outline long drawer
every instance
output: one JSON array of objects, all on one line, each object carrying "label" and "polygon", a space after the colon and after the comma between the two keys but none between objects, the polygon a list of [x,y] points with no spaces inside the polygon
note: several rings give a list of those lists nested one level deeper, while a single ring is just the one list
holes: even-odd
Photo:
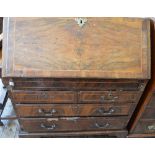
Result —
[{"label": "long drawer", "polygon": [[[19,90],[61,90],[94,90],[92,91],[99,90],[113,90],[132,91],[143,91],[147,82],[147,80],[127,80],[123,79],[119,80],[113,79],[114,80],[102,79],[72,79],[68,78],[64,79],[60,79],[42,78],[16,78],[12,80],[14,81],[14,89]],[[7,80],[4,79],[3,82],[7,85],[9,84]]]},{"label": "long drawer", "polygon": [[82,91],[78,92],[72,91],[26,91],[14,90],[11,92],[11,96],[14,103],[96,103],[115,102],[136,102],[138,101],[141,94],[141,92],[139,91]]},{"label": "long drawer", "polygon": [[126,117],[114,117],[116,118],[108,117],[63,117],[59,118],[25,118],[19,119],[20,123],[21,124],[24,131],[29,132],[45,132],[64,131],[95,131],[99,130],[118,129],[123,129],[126,127],[128,120],[128,118]]},{"label": "long drawer", "polygon": [[118,103],[113,103],[111,104],[17,104],[16,107],[16,111],[18,116],[21,117],[46,117],[65,116],[106,116],[129,115],[129,114],[134,107],[135,106],[129,103],[120,104]]}]

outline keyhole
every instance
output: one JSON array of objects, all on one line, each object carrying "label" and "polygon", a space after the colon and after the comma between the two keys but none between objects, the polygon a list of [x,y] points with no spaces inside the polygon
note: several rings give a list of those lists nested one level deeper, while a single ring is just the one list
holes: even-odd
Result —
[{"label": "keyhole", "polygon": [[88,22],[87,21],[86,17],[85,19],[79,18],[75,18],[75,20],[80,27],[81,27],[86,23],[84,22]]}]

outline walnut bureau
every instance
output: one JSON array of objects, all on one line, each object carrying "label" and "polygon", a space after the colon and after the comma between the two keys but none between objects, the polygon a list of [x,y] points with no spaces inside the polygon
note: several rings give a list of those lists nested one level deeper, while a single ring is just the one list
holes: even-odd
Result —
[{"label": "walnut bureau", "polygon": [[86,18],[5,18],[4,22],[3,61],[3,82],[8,88],[10,97],[13,103],[21,128],[20,137],[90,137],[94,136],[105,137],[126,137],[128,133],[127,126],[130,119],[150,77],[150,20],[142,18]]}]

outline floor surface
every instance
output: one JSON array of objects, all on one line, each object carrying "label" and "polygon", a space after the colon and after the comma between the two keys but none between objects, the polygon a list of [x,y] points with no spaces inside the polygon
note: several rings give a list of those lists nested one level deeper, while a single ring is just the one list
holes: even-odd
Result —
[{"label": "floor surface", "polygon": [[[2,121],[4,124],[4,126],[0,126],[0,138],[17,138],[18,136],[19,129],[19,125],[17,120],[2,120]],[[14,114],[14,112],[11,101],[10,100],[9,98],[6,105],[6,106],[3,112],[2,117],[8,116]],[[0,78],[0,87],[2,87],[2,83]],[[1,90],[0,92],[1,94]]]}]

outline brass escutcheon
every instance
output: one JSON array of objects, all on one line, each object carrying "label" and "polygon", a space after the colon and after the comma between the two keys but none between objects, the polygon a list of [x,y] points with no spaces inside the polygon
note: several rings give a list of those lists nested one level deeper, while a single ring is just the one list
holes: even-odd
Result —
[{"label": "brass escutcheon", "polygon": [[80,27],[83,27],[86,22],[87,22],[87,18],[83,18],[79,17],[77,18],[75,18],[75,20]]}]

